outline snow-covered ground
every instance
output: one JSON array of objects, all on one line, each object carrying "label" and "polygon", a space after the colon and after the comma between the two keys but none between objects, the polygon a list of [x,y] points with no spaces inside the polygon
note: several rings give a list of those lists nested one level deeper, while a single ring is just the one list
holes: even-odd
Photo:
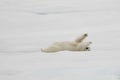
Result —
[{"label": "snow-covered ground", "polygon": [[[120,24],[120,0],[0,0],[0,80],[120,80]],[[88,33],[89,37],[85,40],[94,42],[91,46],[92,51],[88,52],[75,52],[65,51],[54,53],[41,53],[40,49],[48,46],[52,43],[56,41],[69,41],[73,40],[77,37],[84,33]]]}]

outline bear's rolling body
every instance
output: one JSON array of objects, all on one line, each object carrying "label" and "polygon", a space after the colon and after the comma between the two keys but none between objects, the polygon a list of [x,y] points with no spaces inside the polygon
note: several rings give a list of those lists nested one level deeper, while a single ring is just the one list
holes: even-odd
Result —
[{"label": "bear's rolling body", "polygon": [[71,41],[57,42],[56,42],[49,47],[47,48],[41,49],[42,52],[48,52],[46,53],[52,52],[65,51],[86,51],[90,49],[89,46],[92,42],[83,42],[83,41],[88,35],[87,34],[83,34],[83,35],[79,37],[74,41],[70,42]]}]

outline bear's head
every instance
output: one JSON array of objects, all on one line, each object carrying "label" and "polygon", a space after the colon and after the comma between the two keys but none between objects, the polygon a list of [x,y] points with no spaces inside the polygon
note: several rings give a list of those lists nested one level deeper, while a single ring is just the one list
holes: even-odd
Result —
[{"label": "bear's head", "polygon": [[91,43],[92,45],[92,42],[83,42],[79,44],[78,47],[80,51],[90,51],[90,47],[89,47]]}]

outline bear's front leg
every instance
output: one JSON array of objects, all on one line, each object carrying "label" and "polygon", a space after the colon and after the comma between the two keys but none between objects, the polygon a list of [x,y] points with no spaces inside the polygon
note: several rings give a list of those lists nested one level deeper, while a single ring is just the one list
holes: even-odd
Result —
[{"label": "bear's front leg", "polygon": [[88,35],[87,33],[85,34],[84,34],[76,39],[75,42],[78,43],[82,42]]}]

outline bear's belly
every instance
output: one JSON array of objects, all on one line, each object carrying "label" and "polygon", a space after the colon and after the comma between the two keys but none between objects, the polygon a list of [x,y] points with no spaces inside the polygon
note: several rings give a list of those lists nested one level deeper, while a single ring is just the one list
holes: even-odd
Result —
[{"label": "bear's belly", "polygon": [[77,44],[73,42],[57,42],[53,45],[59,46],[62,50],[64,50],[77,51],[78,49],[77,48]]}]

